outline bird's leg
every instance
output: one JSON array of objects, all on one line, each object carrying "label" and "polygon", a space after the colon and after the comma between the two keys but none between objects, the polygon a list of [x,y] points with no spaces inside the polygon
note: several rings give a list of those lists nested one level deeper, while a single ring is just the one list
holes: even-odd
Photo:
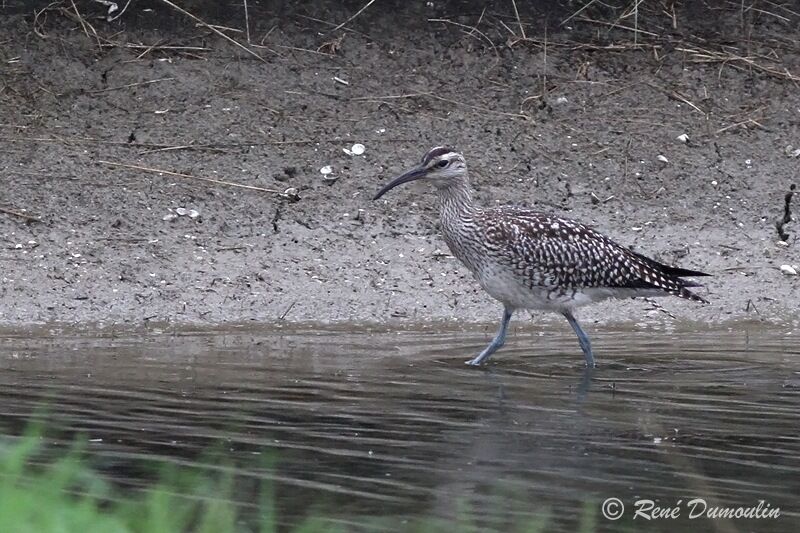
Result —
[{"label": "bird's leg", "polygon": [[585,357],[586,362],[586,366],[592,368],[596,367],[595,361],[593,355],[590,341],[587,335],[583,330],[571,312],[565,311],[563,314],[573,329],[577,336]]},{"label": "bird's leg", "polygon": [[579,405],[583,403],[587,396],[591,385],[592,380],[596,367],[594,366],[588,366],[583,369],[582,377],[577,389],[577,399]]},{"label": "bird's leg", "polygon": [[505,340],[509,323],[513,313],[513,309],[504,306],[504,312],[500,328],[491,343],[477,356],[473,359],[465,362],[467,364],[473,366],[479,366],[482,362],[490,357],[497,350],[504,345]]}]

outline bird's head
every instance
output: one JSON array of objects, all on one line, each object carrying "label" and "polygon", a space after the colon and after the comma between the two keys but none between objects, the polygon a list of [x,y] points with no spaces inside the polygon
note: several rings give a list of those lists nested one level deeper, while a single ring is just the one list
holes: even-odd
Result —
[{"label": "bird's head", "polygon": [[392,180],[377,192],[373,200],[377,200],[390,190],[399,185],[412,181],[423,179],[431,182],[438,188],[442,188],[466,181],[467,167],[464,157],[453,149],[446,147],[435,147],[426,153],[423,157],[420,164]]}]

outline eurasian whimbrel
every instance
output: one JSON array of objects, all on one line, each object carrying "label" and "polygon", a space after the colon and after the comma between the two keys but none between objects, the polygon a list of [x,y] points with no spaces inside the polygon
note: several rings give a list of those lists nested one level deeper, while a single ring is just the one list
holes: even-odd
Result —
[{"label": "eurasian whimbrel", "polygon": [[466,364],[479,366],[504,344],[509,322],[514,311],[519,309],[542,310],[561,313],[575,331],[589,367],[595,366],[590,340],[573,315],[573,309],[609,298],[619,298],[673,295],[698,302],[708,302],[687,289],[700,285],[681,278],[709,275],[701,272],[665,265],[622,246],[589,227],[574,221],[520,207],[507,206],[487,209],[474,205],[464,156],[451,148],[435,147],[425,154],[419,165],[391,181],[374,196],[375,201],[397,185],[421,179],[431,182],[437,189],[442,234],[450,250],[473,274],[483,288],[505,306],[500,329],[489,345]]}]

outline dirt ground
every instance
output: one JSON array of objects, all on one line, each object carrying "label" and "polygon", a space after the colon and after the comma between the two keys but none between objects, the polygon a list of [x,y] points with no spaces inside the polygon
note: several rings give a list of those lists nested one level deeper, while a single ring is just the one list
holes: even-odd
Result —
[{"label": "dirt ground", "polygon": [[[398,188],[376,203],[370,199],[379,186],[414,163],[433,145],[452,144],[466,155],[480,202],[524,204],[591,224],[619,242],[665,262],[713,273],[702,293],[709,306],[665,298],[658,301],[673,318],[646,301],[609,302],[582,310],[584,321],[668,324],[686,320],[715,323],[745,319],[798,326],[800,277],[782,274],[779,266],[799,264],[797,220],[785,225],[789,243],[781,243],[775,226],[791,183],[798,183],[800,132],[800,16],[791,5],[757,1],[746,9],[721,2],[645,3],[637,17],[598,3],[576,14],[583,3],[518,2],[519,18],[511,2],[376,2],[342,27],[366,2],[248,3],[251,55],[159,1],[135,2],[116,21],[108,22],[99,3],[5,2],[0,9],[0,325],[46,323],[109,325],[313,322],[421,323],[431,321],[496,323],[501,310],[449,253],[438,232],[433,192],[421,183]],[[176,1],[241,44],[248,42],[242,5]],[[365,145],[363,156],[345,153],[355,142]],[[278,194],[296,188],[299,200]]]}]

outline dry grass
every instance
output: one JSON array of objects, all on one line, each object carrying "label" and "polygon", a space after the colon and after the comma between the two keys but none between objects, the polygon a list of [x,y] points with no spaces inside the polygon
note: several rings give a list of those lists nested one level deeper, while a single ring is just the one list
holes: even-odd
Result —
[{"label": "dry grass", "polygon": [[[166,50],[186,51],[209,50],[203,47],[167,46],[134,44],[115,41],[112,37],[106,37],[101,35],[89,20],[78,8],[74,0],[65,1],[57,0],[38,10],[34,10],[33,30],[36,35],[44,39],[48,38],[45,28],[49,15],[62,16],[77,23],[86,37],[96,42],[98,48],[120,47],[125,48],[145,48],[143,55],[155,49]],[[169,0],[158,0],[167,6],[196,22],[198,26],[205,28],[257,60],[264,62],[264,58],[248,47],[226,34],[223,30],[234,32],[243,31],[235,28],[226,28],[211,24],[179,5]],[[247,42],[250,43],[250,35],[249,12],[245,1],[245,18],[244,23]],[[129,1],[120,12],[107,17],[107,22],[112,22],[122,16],[128,8]],[[277,55],[280,55],[270,48],[262,46],[258,48],[265,49]]]},{"label": "dry grass", "polygon": [[[547,13],[526,21],[521,14],[516,0],[509,0],[507,7],[510,13],[488,12],[484,6],[473,25],[445,16],[428,18],[428,22],[446,24],[483,43],[499,58],[501,48],[522,45],[573,51],[588,50],[613,52],[644,51],[658,58],[671,51],[683,52],[688,62],[700,64],[718,64],[721,70],[727,67],[759,72],[771,77],[800,82],[800,73],[790,71],[783,63],[779,54],[781,47],[797,53],[796,42],[778,43],[756,37],[756,24],[770,22],[791,27],[800,23],[800,11],[771,0],[756,0],[748,5],[731,1],[716,8],[707,7],[708,11],[716,10],[717,18],[736,17],[740,23],[736,46],[731,45],[722,34],[717,42],[689,34],[685,37],[679,37],[683,19],[687,17],[683,4],[677,1],[627,0],[616,2],[587,0],[557,23],[559,27],[594,28],[593,37],[579,40],[537,38],[548,25]],[[143,50],[140,58],[156,50],[193,55],[209,51],[209,47],[156,43],[148,45],[116,41],[90,22],[74,0],[60,0],[34,12],[33,32],[41,38],[47,38],[46,26],[48,15],[55,14],[76,22],[82,33],[101,48],[119,47]],[[169,0],[158,1],[187,17],[250,56],[260,61],[265,59],[251,48],[266,50],[275,55],[281,55],[261,39],[258,45],[251,43],[249,6],[244,2],[242,29],[221,27],[207,22],[176,2]],[[332,56],[336,54],[344,34],[332,37],[339,30],[358,32],[347,26],[359,18],[376,0],[369,0],[357,11],[341,23],[310,18],[331,27],[323,35],[323,40],[317,49],[300,49],[296,50]],[[243,33],[249,47],[232,37],[228,33]],[[127,11],[129,2],[123,9],[107,19],[116,20]],[[767,50],[760,54],[753,50]]]}]

